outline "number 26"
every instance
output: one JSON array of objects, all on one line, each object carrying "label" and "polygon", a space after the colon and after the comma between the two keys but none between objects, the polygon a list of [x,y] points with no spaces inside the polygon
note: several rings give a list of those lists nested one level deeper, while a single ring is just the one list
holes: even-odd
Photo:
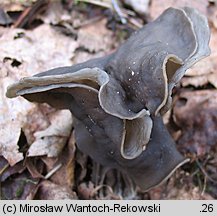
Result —
[{"label": "number 26", "polygon": [[201,212],[213,212],[213,204],[202,204],[203,210],[202,208]]}]

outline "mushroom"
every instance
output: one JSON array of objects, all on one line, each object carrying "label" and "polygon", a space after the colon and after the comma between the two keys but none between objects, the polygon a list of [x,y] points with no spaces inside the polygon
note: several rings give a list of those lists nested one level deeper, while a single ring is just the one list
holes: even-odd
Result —
[{"label": "mushroom", "polygon": [[210,54],[209,43],[210,32],[206,18],[194,9],[186,7],[181,9],[169,8],[162,13],[156,20],[146,25],[141,29],[137,31],[115,52],[107,56],[91,60],[74,66],[57,68],[29,77],[24,78],[8,87],[7,97],[22,96],[32,102],[47,103],[58,109],[69,109],[75,120],[75,135],[78,148],[97,162],[105,166],[118,169],[130,176],[141,189],[145,191],[159,184],[169,177],[177,168],[188,161],[176,149],[175,144],[162,121],[162,115],[170,109],[172,89],[182,77],[187,69],[195,63]]}]

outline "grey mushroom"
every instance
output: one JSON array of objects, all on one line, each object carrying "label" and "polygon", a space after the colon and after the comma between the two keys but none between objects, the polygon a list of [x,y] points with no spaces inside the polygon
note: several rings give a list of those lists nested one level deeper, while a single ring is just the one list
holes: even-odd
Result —
[{"label": "grey mushroom", "polygon": [[107,56],[72,66],[53,69],[33,76],[24,78],[9,87],[7,91],[7,97],[22,96],[32,102],[47,103],[58,109],[69,109],[75,120],[75,135],[78,148],[99,163],[103,165],[118,169],[130,176],[141,189],[147,190],[159,184],[169,177],[175,170],[187,161],[176,149],[175,144],[162,121],[162,115],[170,109],[172,89],[182,77],[187,69],[195,63],[210,54],[209,44],[210,32],[206,18],[194,9],[185,7],[181,9],[170,8],[165,11],[155,20],[134,33],[116,52]]}]

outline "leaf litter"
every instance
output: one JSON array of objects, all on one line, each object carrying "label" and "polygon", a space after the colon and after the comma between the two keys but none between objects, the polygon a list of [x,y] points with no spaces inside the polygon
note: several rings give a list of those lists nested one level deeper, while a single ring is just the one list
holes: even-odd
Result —
[{"label": "leaf litter", "polygon": [[[189,3],[183,0],[179,2],[170,0],[162,2],[158,0],[152,0],[142,17],[136,16],[134,12],[124,8],[125,2],[119,5],[128,23],[119,25],[120,19],[115,20],[115,29],[109,28],[112,13],[107,13],[108,8],[85,3],[75,4],[69,2],[62,5],[59,1],[48,4],[44,13],[39,13],[23,28],[16,28],[0,27],[0,64],[1,68],[0,79],[0,156],[1,199],[210,199],[217,198],[216,182],[217,178],[217,148],[216,137],[217,121],[216,64],[217,60],[216,49],[217,34],[215,10],[216,5],[203,0],[195,2],[193,6],[208,16],[212,32],[211,43],[212,55],[207,58],[187,72],[181,83],[174,91],[175,99],[173,109],[166,115],[166,121],[180,151],[190,158],[191,162],[179,170],[164,184],[148,192],[143,192],[116,170],[110,170],[97,164],[77,149],[73,133],[73,124],[69,111],[58,111],[45,104],[40,105],[27,102],[23,98],[9,99],[5,97],[6,87],[22,77],[27,76],[56,67],[71,65],[95,57],[99,57],[111,52],[123,39],[126,29],[131,29],[133,23],[146,23],[156,17],[168,6],[185,6]],[[5,1],[1,6],[5,13],[10,15],[17,11],[25,11],[28,7],[32,7],[36,1],[26,4],[25,3]],[[32,23],[38,20],[42,22],[35,27]],[[18,20],[13,17],[13,23]],[[86,22],[88,18],[92,21]]]}]

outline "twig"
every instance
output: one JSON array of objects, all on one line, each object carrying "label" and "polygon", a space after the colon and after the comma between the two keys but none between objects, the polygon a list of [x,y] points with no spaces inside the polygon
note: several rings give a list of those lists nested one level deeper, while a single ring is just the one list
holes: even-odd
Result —
[{"label": "twig", "polygon": [[47,174],[44,178],[44,179],[48,179],[58,170],[62,167],[62,164],[61,163],[59,164],[55,167],[49,172]]},{"label": "twig", "polygon": [[86,20],[75,27],[76,29],[79,28],[90,25],[94,23],[99,21],[100,20],[104,18],[102,17],[104,16],[101,15],[97,16],[89,20]]},{"label": "twig", "polygon": [[30,24],[31,23],[38,13],[40,13],[43,8],[44,10],[44,8],[49,2],[49,0],[39,0],[35,2],[32,7],[26,8],[22,13],[16,22],[15,21],[14,28],[21,28],[25,26],[26,24]]},{"label": "twig", "polygon": [[129,20],[128,18],[128,22],[132,24],[132,25],[136,27],[136,29],[138,29],[142,28],[143,24],[142,24],[135,19],[134,18],[130,18]]},{"label": "twig", "polygon": [[126,24],[127,22],[127,21],[124,16],[124,15],[119,6],[116,0],[112,0],[112,4],[115,11],[117,13],[120,18],[122,24]]},{"label": "twig", "polygon": [[91,197],[92,197],[99,191],[104,188],[108,189],[111,194],[113,194],[113,192],[112,188],[108,185],[102,184],[104,185],[99,185],[94,188],[91,193]]},{"label": "twig", "polygon": [[0,171],[0,177],[9,166],[8,162]]},{"label": "twig", "polygon": [[[9,167],[9,163],[7,163],[0,171],[0,178],[1,176],[8,167]],[[0,181],[0,200],[2,200],[2,191],[1,178]]]},{"label": "twig", "polygon": [[206,178],[214,183],[217,183],[217,181],[213,179],[213,178],[209,176],[203,167],[198,160],[197,158],[196,160],[195,160],[198,166],[204,175],[206,177],[208,177]]},{"label": "twig", "polygon": [[207,177],[205,175],[204,179],[204,183],[203,188],[201,194],[203,196],[205,192],[207,184]]},{"label": "twig", "polygon": [[101,1],[97,0],[78,0],[78,2],[83,2],[87,3],[92,4],[106,8],[109,8],[114,10],[120,18],[122,24],[126,24],[127,22],[127,21],[124,16],[124,14],[121,10],[116,0],[105,0]]},{"label": "twig", "polygon": [[97,0],[77,0],[77,2],[83,2],[87,3],[92,4],[106,8],[111,8],[112,6],[111,1],[110,0],[106,1],[106,0],[101,1]]}]

